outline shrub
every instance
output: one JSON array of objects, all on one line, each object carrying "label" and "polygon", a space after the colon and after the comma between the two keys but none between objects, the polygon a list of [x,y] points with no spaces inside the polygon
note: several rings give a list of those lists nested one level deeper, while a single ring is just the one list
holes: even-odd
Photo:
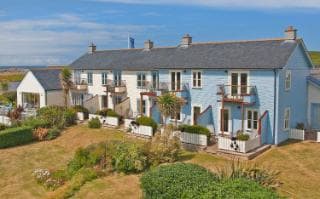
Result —
[{"label": "shrub", "polygon": [[305,127],[304,123],[297,123],[296,125],[296,129],[303,130],[305,129]]},{"label": "shrub", "polygon": [[27,119],[23,121],[21,125],[24,126],[28,126],[32,128],[32,129],[41,128],[47,128],[49,127],[49,123],[46,121],[45,120],[32,117],[31,118],[27,118]]},{"label": "shrub", "polygon": [[4,148],[8,147],[15,146],[32,142],[33,138],[32,128],[28,127],[17,127],[15,128],[9,128],[0,132],[0,148]]},{"label": "shrub", "polygon": [[196,125],[180,125],[178,129],[182,132],[184,132],[196,134],[200,134],[205,135],[210,139],[211,135],[210,131],[206,128],[202,126]]},{"label": "shrub", "polygon": [[96,129],[101,128],[101,123],[99,119],[100,118],[92,118],[88,123],[88,127],[91,128],[98,128]]},{"label": "shrub", "polygon": [[148,164],[147,156],[143,153],[142,147],[141,147],[134,143],[126,142],[115,142],[111,143],[107,143],[107,157],[111,162],[111,164],[114,170],[118,172],[129,173],[141,172],[147,168]]},{"label": "shrub", "polygon": [[237,138],[236,136],[237,140],[243,141],[246,141],[250,139],[250,136],[249,135],[242,132],[240,132],[237,134]]},{"label": "shrub", "polygon": [[247,179],[239,178],[221,180],[214,174],[202,167],[197,165],[184,163],[176,163],[178,164],[164,165],[145,173],[140,179],[142,188],[145,198],[169,199],[182,198],[209,198],[207,199],[215,198],[219,199],[232,198],[246,198],[250,199],[263,198],[279,198],[277,194],[253,181]]},{"label": "shrub", "polygon": [[50,129],[49,128],[48,133],[45,139],[48,140],[52,140],[56,138],[60,135],[61,130],[59,128],[55,127],[55,128]]},{"label": "shrub", "polygon": [[38,183],[43,185],[46,188],[50,190],[54,190],[63,185],[67,179],[67,178],[66,174],[64,170],[59,170],[52,172],[51,172],[47,169],[36,169],[33,171],[33,175]]},{"label": "shrub", "polygon": [[152,127],[153,131],[153,133],[155,133],[157,129],[157,123],[150,117],[142,116],[138,118],[137,117],[136,122],[140,125],[148,126]]},{"label": "shrub", "polygon": [[108,116],[111,117],[115,117],[120,118],[120,117],[116,112],[111,109],[102,109],[104,110],[97,111],[97,114],[102,116],[104,117]]},{"label": "shrub", "polygon": [[37,113],[39,118],[47,122],[48,122],[49,126],[52,127],[54,126],[63,127],[65,123],[64,111],[65,109],[64,107],[54,106],[48,106],[46,107],[40,108]]},{"label": "shrub", "polygon": [[8,117],[10,117],[10,119],[15,121],[21,118],[21,113],[23,112],[23,108],[20,106],[16,108],[8,113]]},{"label": "shrub", "polygon": [[88,119],[89,115],[89,110],[86,108],[82,106],[78,105],[74,106],[73,108],[76,112],[80,112],[84,113],[84,119]]},{"label": "shrub", "polygon": [[65,110],[64,113],[64,126],[68,126],[66,127],[76,124],[77,114],[75,110],[71,108],[69,108]]},{"label": "shrub", "polygon": [[33,131],[33,138],[39,141],[43,141],[46,137],[48,134],[48,129],[44,128],[38,128],[34,130]]},{"label": "shrub", "polygon": [[145,146],[145,154],[147,154],[150,163],[155,166],[161,164],[161,163],[174,162],[179,158],[180,151],[181,147],[181,143],[179,138],[171,135],[171,131],[168,129],[164,129],[166,130],[162,133],[156,133],[156,134]]},{"label": "shrub", "polygon": [[6,125],[0,123],[0,131],[5,130],[6,129]]},{"label": "shrub", "polygon": [[213,198],[214,192],[214,188],[217,184],[216,176],[204,168],[197,165],[192,164],[180,163],[176,163],[178,164],[164,165],[156,168],[143,174],[140,180],[141,181],[141,185],[145,198],[173,199],[180,198]]},{"label": "shrub", "polygon": [[15,103],[17,99],[17,95],[16,91],[9,91],[11,92],[6,92],[1,95],[9,101],[7,102],[14,103]]}]

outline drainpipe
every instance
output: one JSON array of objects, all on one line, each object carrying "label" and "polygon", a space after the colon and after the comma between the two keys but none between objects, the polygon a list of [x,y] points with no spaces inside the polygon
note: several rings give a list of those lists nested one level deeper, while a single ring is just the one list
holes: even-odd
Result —
[{"label": "drainpipe", "polygon": [[274,118],[273,125],[273,144],[277,144],[275,143],[276,139],[275,140],[276,133],[276,128],[277,124],[276,126],[277,118],[277,91],[278,91],[277,88],[277,71],[278,70],[274,69],[274,115],[273,120]]}]

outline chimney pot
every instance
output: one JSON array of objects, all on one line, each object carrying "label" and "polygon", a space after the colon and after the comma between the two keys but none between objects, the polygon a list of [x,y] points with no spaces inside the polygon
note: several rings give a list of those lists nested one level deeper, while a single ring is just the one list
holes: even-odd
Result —
[{"label": "chimney pot", "polygon": [[151,50],[153,48],[154,44],[151,40],[148,40],[144,42],[144,49],[147,50]]},{"label": "chimney pot", "polygon": [[285,38],[288,40],[296,40],[297,38],[297,28],[296,30],[293,26],[289,26],[285,31]]},{"label": "chimney pot", "polygon": [[94,54],[92,53],[96,52],[96,45],[93,43],[91,43],[88,48],[88,53],[90,54]]},{"label": "chimney pot", "polygon": [[191,45],[192,43],[192,38],[189,34],[185,34],[187,35],[184,35],[181,42],[181,46],[183,47],[187,47]]}]

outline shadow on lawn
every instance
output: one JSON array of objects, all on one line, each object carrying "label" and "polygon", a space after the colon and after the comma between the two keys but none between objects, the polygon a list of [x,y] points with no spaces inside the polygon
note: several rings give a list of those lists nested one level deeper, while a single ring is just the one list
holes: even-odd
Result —
[{"label": "shadow on lawn", "polygon": [[299,140],[290,139],[278,145],[278,147],[281,147],[294,144],[300,143],[303,141]]}]

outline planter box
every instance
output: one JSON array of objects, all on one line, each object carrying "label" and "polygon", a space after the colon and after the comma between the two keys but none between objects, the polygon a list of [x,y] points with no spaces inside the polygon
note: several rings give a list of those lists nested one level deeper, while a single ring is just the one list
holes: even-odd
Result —
[{"label": "planter box", "polygon": [[131,122],[136,120],[131,119],[124,119],[124,125],[126,129],[132,128],[131,123]]},{"label": "planter box", "polygon": [[11,126],[11,119],[9,117],[5,116],[0,116],[0,124],[3,124],[7,126]]},{"label": "planter box", "polygon": [[153,131],[152,127],[148,126],[145,126],[141,125],[139,126],[132,126],[132,133],[143,136],[147,136],[152,137],[153,135]]},{"label": "planter box", "polygon": [[291,139],[304,140],[305,136],[305,132],[304,130],[296,129],[290,129],[288,136],[289,139]]},{"label": "planter box", "polygon": [[103,124],[115,126],[119,126],[119,118],[115,117],[105,117],[98,115],[93,114],[89,114],[89,120],[91,120],[93,118],[99,118],[100,122]]},{"label": "planter box", "polygon": [[[258,148],[260,145],[260,136],[257,137],[249,140],[247,141],[238,141],[240,140],[232,141],[230,138],[218,136],[218,148],[224,150],[233,151],[237,152],[246,153],[253,150],[254,149]],[[234,147],[231,147],[231,145],[235,146],[236,144],[238,147],[238,149],[236,151]]]},{"label": "planter box", "polygon": [[77,120],[82,121],[84,121],[84,113],[82,112],[77,112]]},{"label": "planter box", "polygon": [[180,139],[182,143],[192,144],[196,145],[207,146],[208,144],[208,137],[205,135],[199,134],[195,134],[184,132],[180,132],[176,131],[178,132],[174,132],[174,135],[180,134]]}]

